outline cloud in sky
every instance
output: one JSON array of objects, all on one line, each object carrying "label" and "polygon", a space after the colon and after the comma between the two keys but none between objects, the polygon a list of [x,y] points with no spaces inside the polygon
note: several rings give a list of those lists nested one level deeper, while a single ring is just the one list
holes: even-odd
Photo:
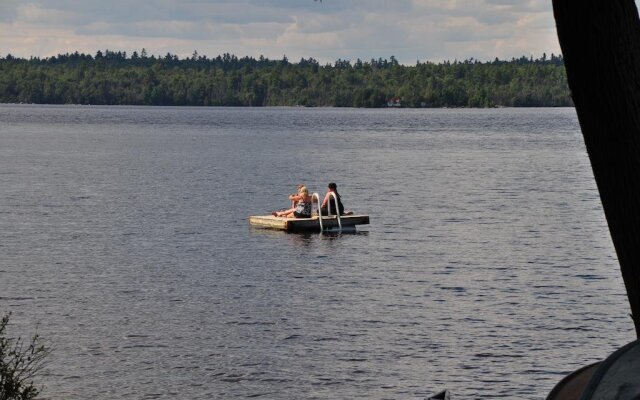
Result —
[{"label": "cloud in sky", "polygon": [[550,0],[324,0],[320,2],[309,0],[141,0],[137,2],[126,0],[0,0],[0,53],[27,57],[32,55],[43,57],[73,51],[93,53],[101,49],[132,51],[144,48],[151,54],[175,53],[182,57],[190,55],[196,50],[211,57],[227,52],[242,56],[281,58],[285,53],[290,60],[313,57],[323,62],[332,62],[339,58],[355,60],[394,56],[403,63],[474,58],[484,60],[559,52]]}]

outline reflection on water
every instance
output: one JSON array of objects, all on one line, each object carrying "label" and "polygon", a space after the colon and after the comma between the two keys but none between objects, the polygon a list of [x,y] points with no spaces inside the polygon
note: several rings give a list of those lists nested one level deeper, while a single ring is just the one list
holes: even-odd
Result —
[{"label": "reflection on water", "polygon": [[[57,399],[236,398],[310,399],[314,398],[421,399],[441,388],[450,388],[456,398],[542,399],[564,374],[597,360],[635,338],[620,274],[573,109],[428,110],[256,109],[140,107],[57,107],[0,105],[0,310],[13,310],[16,333],[30,334],[37,323],[42,336],[56,344],[46,374],[44,397]],[[283,197],[298,183],[305,183],[312,192],[323,192],[328,182],[336,182],[346,208],[371,216],[371,224],[353,233],[291,233],[247,228],[247,218],[283,207]]]},{"label": "reflection on water", "polygon": [[[288,243],[296,245],[308,246],[312,241],[321,240],[339,240],[346,236],[367,236],[370,232],[366,230],[359,230],[354,227],[346,227],[341,230],[337,229],[330,230],[326,230],[322,232],[318,231],[317,232],[313,231],[291,232],[273,229],[258,228],[250,225],[249,230],[252,235],[260,235],[273,238],[275,240],[281,240],[286,239]],[[282,241],[277,244],[282,246]]]},{"label": "reflection on water", "polygon": [[366,236],[370,233],[367,231],[359,230],[354,227],[347,227],[340,230],[337,229],[333,230],[329,230],[322,232],[322,237],[328,239],[339,238],[345,236],[357,235]]}]

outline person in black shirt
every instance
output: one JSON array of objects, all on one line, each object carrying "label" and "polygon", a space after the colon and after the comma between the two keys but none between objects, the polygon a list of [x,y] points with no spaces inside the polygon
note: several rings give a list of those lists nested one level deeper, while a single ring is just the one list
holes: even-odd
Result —
[{"label": "person in black shirt", "polygon": [[344,207],[341,201],[341,197],[337,191],[337,185],[332,182],[328,184],[328,191],[321,205],[321,215],[329,215],[329,207],[331,210],[331,215],[336,215],[336,211],[335,200],[331,194],[334,193],[337,199],[339,214],[344,216]]}]

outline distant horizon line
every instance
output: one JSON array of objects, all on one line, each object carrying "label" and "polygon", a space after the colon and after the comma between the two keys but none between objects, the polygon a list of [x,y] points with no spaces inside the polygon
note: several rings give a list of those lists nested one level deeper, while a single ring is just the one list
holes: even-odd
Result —
[{"label": "distant horizon line", "polygon": [[420,107],[382,107],[378,108],[353,106],[349,107],[343,106],[330,106],[324,105],[320,106],[286,105],[252,106],[212,105],[160,105],[138,104],[93,104],[71,103],[22,103],[0,102],[0,107],[7,106],[41,106],[61,108],[64,107],[80,107],[89,108],[94,107],[117,108],[126,108],[130,107],[137,108],[150,108],[154,107],[161,108],[196,108],[200,109],[211,108],[257,109],[281,108],[294,109],[325,109],[346,110],[350,109],[365,110],[369,110],[372,112],[378,112],[381,110],[395,110],[393,112],[400,110],[485,110],[508,109],[540,109],[547,108],[552,109],[571,108],[575,108],[575,105],[550,106],[504,106],[482,107],[458,106]]},{"label": "distant horizon line", "polygon": [[129,52],[120,50],[100,49],[96,50],[95,54],[76,51],[41,57],[32,55],[27,57],[21,56],[15,56],[8,52],[5,56],[0,55],[0,60],[48,61],[64,57],[68,58],[79,57],[91,59],[108,58],[123,60],[136,60],[140,59],[186,61],[223,61],[227,59],[231,61],[249,60],[269,62],[285,62],[293,64],[308,63],[313,63],[324,66],[339,63],[354,63],[389,62],[404,66],[423,64],[481,63],[525,61],[534,62],[558,60],[563,60],[563,54],[559,54],[543,52],[540,56],[534,57],[532,53],[528,56],[523,54],[519,57],[503,58],[495,57],[491,59],[483,60],[472,57],[461,59],[456,58],[437,61],[423,60],[417,59],[415,64],[403,63],[398,61],[394,55],[384,58],[380,57],[367,59],[355,58],[339,58],[331,62],[322,63],[313,57],[302,57],[297,61],[291,61],[284,53],[282,58],[269,58],[262,55],[257,57],[248,55],[240,56],[226,52],[213,57],[209,57],[196,51],[190,56],[181,57],[168,51],[165,55],[148,54],[144,47],[140,51],[136,50]]}]

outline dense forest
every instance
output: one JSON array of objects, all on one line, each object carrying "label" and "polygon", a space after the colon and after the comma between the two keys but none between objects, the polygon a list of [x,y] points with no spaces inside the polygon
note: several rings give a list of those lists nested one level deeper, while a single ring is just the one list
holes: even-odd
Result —
[{"label": "dense forest", "polygon": [[140,52],[99,51],[94,55],[77,53],[60,55],[43,59],[37,58],[24,59],[11,56],[0,57],[0,103],[96,104],[121,105],[258,106],[306,106],[373,107],[397,106],[408,107],[466,107],[571,106],[571,102],[562,56],[522,57],[517,59],[486,62],[471,60],[438,63],[418,62],[414,65],[402,65],[395,58],[353,62],[345,60],[323,65],[312,58],[291,62],[285,57],[280,60],[245,57],[241,58],[228,54],[213,58],[197,55],[183,59],[171,54],[161,57],[149,56],[144,49]]}]

